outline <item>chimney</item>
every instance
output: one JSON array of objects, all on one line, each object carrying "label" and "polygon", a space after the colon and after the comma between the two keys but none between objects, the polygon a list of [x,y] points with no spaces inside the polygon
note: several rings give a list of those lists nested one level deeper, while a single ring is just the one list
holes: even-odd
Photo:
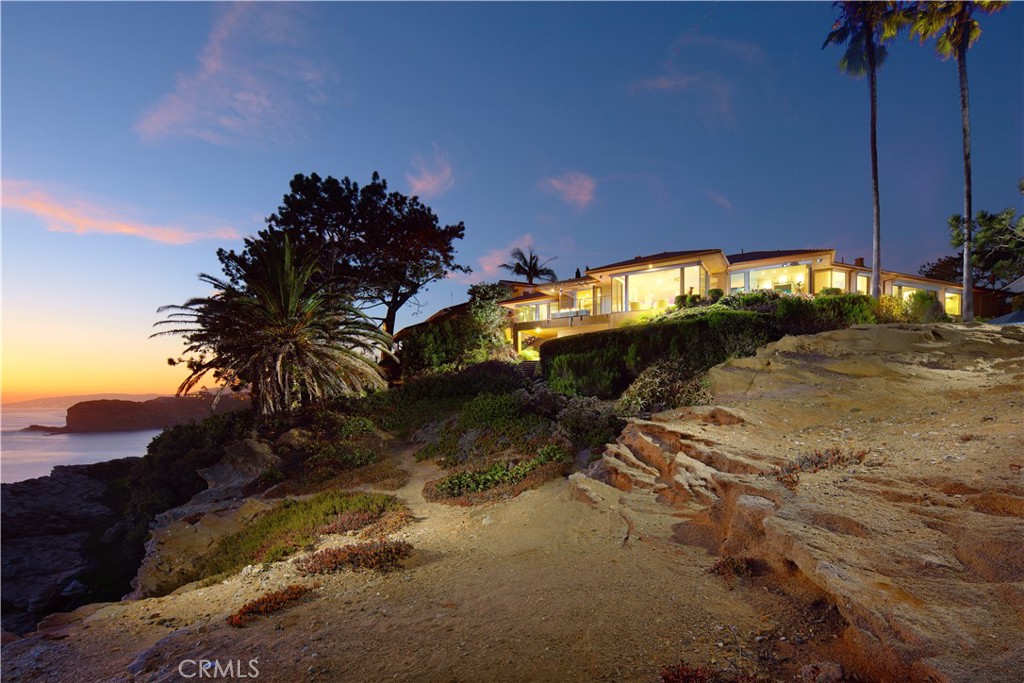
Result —
[{"label": "chimney", "polygon": [[856,257],[854,261],[854,265],[858,267],[865,267],[864,258],[862,257]]}]

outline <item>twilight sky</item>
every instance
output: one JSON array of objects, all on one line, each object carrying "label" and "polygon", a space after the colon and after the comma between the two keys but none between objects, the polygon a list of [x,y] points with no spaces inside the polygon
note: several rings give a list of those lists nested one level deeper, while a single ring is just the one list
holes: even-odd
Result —
[{"label": "twilight sky", "polygon": [[[870,255],[871,218],[867,84],[838,73],[839,48],[820,49],[836,15],[830,3],[477,4],[223,3],[2,3],[2,212],[3,401],[92,392],[173,392],[185,372],[164,362],[183,348],[180,339],[149,339],[159,306],[206,294],[195,274],[218,271],[215,249],[239,246],[279,204],[293,174],[314,172],[366,182],[375,169],[398,191],[420,195],[445,223],[466,222],[458,257],[474,274],[435,284],[399,317],[400,328],[464,297],[468,283],[499,278],[510,248],[532,244],[564,278],[583,268],[659,251],[706,248],[737,250],[832,247],[845,259]],[[925,262],[950,252],[945,217],[962,210],[961,142],[956,67],[904,35],[895,42],[879,75],[879,134],[884,268],[912,273]],[[1024,171],[1024,9],[1013,3],[999,15],[981,17],[984,34],[969,55],[976,210],[1022,206],[1015,184]]]}]

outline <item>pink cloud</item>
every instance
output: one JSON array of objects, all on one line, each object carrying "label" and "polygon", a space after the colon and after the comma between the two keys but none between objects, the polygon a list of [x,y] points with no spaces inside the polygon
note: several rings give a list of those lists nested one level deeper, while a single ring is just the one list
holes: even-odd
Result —
[{"label": "pink cloud", "polygon": [[727,197],[711,190],[705,190],[704,193],[710,200],[722,208],[727,212],[731,213],[734,209],[733,205]]},{"label": "pink cloud", "polygon": [[734,122],[735,116],[734,94],[737,89],[733,81],[736,74],[752,74],[764,78],[767,68],[767,58],[763,49],[753,43],[689,33],[671,43],[669,55],[657,75],[637,80],[628,86],[629,93],[654,92],[677,93],[685,97],[684,102],[711,123]]},{"label": "pink cloud", "polygon": [[509,276],[509,272],[500,268],[501,264],[511,260],[510,252],[515,248],[526,250],[535,244],[532,234],[528,233],[518,237],[504,246],[489,251],[477,259],[478,265],[471,273],[452,273],[448,275],[448,279],[465,284],[474,284],[485,281],[505,278]]},{"label": "pink cloud", "polygon": [[409,183],[412,194],[425,197],[432,197],[437,196],[451,189],[455,185],[451,166],[446,154],[435,146],[433,162],[430,166],[422,157],[417,156],[411,161],[416,173],[406,173],[406,178]]},{"label": "pink cloud", "polygon": [[542,190],[549,193],[557,195],[561,200],[578,208],[582,209],[589,205],[595,198],[596,183],[595,179],[580,172],[568,172],[559,177],[542,178],[539,183]]},{"label": "pink cloud", "polygon": [[121,217],[115,210],[80,200],[57,200],[47,192],[27,182],[4,180],[3,186],[2,208],[33,214],[45,221],[49,231],[79,234],[97,233],[104,234],[128,235],[167,244],[180,245],[203,239],[238,239],[241,234],[229,227],[212,228],[204,231],[197,231],[171,226],[152,225]]},{"label": "pink cloud", "polygon": [[220,14],[197,60],[197,68],[191,73],[179,74],[173,90],[165,95],[139,118],[133,129],[145,141],[176,137],[192,137],[214,144],[233,144],[244,140],[281,138],[283,131],[295,130],[295,121],[310,117],[313,107],[326,99],[322,88],[327,76],[304,53],[305,46],[295,36],[303,30],[292,21],[289,8],[276,4],[230,3]]}]

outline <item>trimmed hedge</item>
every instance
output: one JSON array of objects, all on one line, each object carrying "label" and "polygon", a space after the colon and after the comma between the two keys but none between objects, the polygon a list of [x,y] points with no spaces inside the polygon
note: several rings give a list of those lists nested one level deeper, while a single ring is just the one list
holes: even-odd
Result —
[{"label": "trimmed hedge", "polygon": [[656,361],[668,357],[679,357],[695,374],[735,356],[751,355],[761,346],[781,338],[785,332],[775,315],[717,308],[698,316],[660,320],[645,324],[560,338],[546,342],[540,348],[544,376],[552,390],[568,395],[589,395],[601,398],[613,398],[619,395],[644,368]]}]

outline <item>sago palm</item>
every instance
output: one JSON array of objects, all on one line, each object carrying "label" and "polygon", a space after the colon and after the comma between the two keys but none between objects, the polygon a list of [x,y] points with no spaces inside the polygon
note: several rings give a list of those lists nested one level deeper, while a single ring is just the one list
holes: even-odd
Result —
[{"label": "sago palm", "polygon": [[973,321],[973,283],[971,250],[973,225],[969,97],[967,67],[967,52],[981,35],[981,29],[974,12],[994,13],[1002,9],[1007,3],[994,1],[960,2],[943,1],[939,2],[918,2],[913,12],[911,35],[920,37],[922,42],[931,38],[936,38],[936,50],[942,59],[956,58],[958,71],[962,127],[964,182],[964,224],[962,317],[965,322]]},{"label": "sago palm", "polygon": [[839,62],[840,70],[855,78],[868,77],[870,101],[870,143],[873,213],[871,296],[877,299],[881,296],[881,230],[877,138],[877,91],[876,72],[888,55],[884,43],[894,37],[898,31],[900,23],[894,2],[836,2],[840,15],[822,46],[847,44],[847,48]]},{"label": "sago palm", "polygon": [[553,269],[546,265],[557,258],[555,257],[541,262],[538,255],[534,252],[532,247],[527,248],[529,253],[525,253],[518,247],[509,252],[512,258],[511,262],[501,264],[500,268],[510,271],[515,275],[526,278],[527,284],[533,284],[536,279],[550,282],[557,280],[557,275]]},{"label": "sago palm", "polygon": [[341,293],[317,283],[315,255],[299,258],[286,238],[254,243],[250,261],[239,263],[239,286],[235,287],[221,279],[202,273],[199,279],[216,291],[212,296],[191,299],[183,305],[163,306],[157,312],[169,312],[167,318],[156,325],[175,326],[154,335],[182,335],[185,339],[190,373],[178,389],[179,395],[191,391],[208,372],[221,381],[250,386],[255,410],[264,415],[293,409],[298,406],[383,385],[382,375],[373,355],[386,349],[389,339]]}]

